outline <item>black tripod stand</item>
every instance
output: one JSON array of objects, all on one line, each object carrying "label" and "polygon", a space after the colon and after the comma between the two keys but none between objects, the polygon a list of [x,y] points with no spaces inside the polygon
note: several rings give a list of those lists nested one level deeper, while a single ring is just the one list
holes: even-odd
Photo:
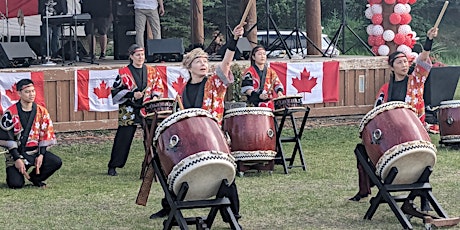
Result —
[{"label": "black tripod stand", "polygon": [[[298,0],[295,0],[295,26],[294,30],[290,33],[288,37],[284,38],[286,39],[292,37],[290,36],[295,36],[295,53],[297,54],[301,53],[302,55],[300,56],[304,57],[304,50],[302,46],[303,45],[301,41],[301,35],[307,39],[307,41],[311,43],[317,51],[319,51],[323,56],[324,54],[320,48],[314,43],[312,41],[308,36],[301,31],[299,30],[298,9]],[[307,49],[306,51],[307,45],[306,43],[305,46],[305,55],[307,55]]]},{"label": "black tripod stand", "polygon": [[[358,34],[353,31],[348,25],[346,19],[346,0],[342,0],[342,20],[341,24],[332,39],[331,42],[326,50],[329,51],[329,50],[334,43],[334,47],[332,47],[332,51],[329,56],[332,57],[336,47],[343,53],[341,54],[346,54],[352,47],[346,51],[345,46],[345,28],[347,28],[360,42],[374,57],[375,55],[372,50],[366,43],[366,42],[361,39]],[[337,46],[337,45],[341,35],[342,37],[342,45],[341,47]],[[324,52],[322,56],[327,56]]]}]

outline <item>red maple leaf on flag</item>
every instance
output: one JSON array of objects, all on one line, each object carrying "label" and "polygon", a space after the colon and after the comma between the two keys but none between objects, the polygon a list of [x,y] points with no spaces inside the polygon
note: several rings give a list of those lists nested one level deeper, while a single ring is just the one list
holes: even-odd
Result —
[{"label": "red maple leaf on flag", "polygon": [[97,95],[98,99],[107,98],[110,96],[111,92],[110,86],[109,88],[104,80],[99,85],[99,87],[93,89],[94,94]]},{"label": "red maple leaf on flag", "polygon": [[16,101],[20,99],[20,98],[17,91],[16,90],[16,84],[14,84],[11,89],[5,90],[6,96],[12,101]]},{"label": "red maple leaf on flag", "polygon": [[172,84],[172,87],[176,90],[179,95],[181,95],[185,87],[186,83],[185,79],[180,75]]},{"label": "red maple leaf on flag", "polygon": [[300,74],[300,78],[294,78],[292,79],[293,81],[292,85],[297,89],[298,93],[305,92],[311,93],[312,89],[313,88],[318,84],[317,82],[317,78],[310,76],[310,72],[307,71],[305,67],[302,72]]}]

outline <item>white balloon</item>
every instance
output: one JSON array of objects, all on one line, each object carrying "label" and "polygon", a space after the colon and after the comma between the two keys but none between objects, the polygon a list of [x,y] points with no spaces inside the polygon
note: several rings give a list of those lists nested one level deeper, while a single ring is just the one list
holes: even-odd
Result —
[{"label": "white balloon", "polygon": [[417,58],[419,54],[415,52],[411,52],[409,55],[412,57],[413,57],[414,60],[417,59]]},{"label": "white balloon", "polygon": [[395,5],[394,8],[394,12],[399,14],[403,14],[406,10],[406,8],[405,4],[399,3]]},{"label": "white balloon", "polygon": [[365,17],[370,20],[371,18],[372,20],[373,13],[371,8],[370,7],[366,9],[365,12]]},{"label": "white balloon", "polygon": [[389,41],[388,42],[393,40],[395,36],[395,35],[394,31],[390,30],[385,30],[383,34],[383,38],[385,41]]},{"label": "white balloon", "polygon": [[410,13],[411,12],[411,8],[410,4],[405,4],[406,9],[405,12],[406,13]]},{"label": "white balloon", "polygon": [[405,45],[401,45],[397,47],[397,51],[399,51],[405,53],[406,55],[410,55],[412,51],[413,50],[409,47]]},{"label": "white balloon", "polygon": [[390,50],[388,46],[386,45],[383,45],[379,46],[378,50],[378,54],[382,56],[384,56],[388,55]]},{"label": "white balloon", "polygon": [[378,36],[383,34],[384,30],[382,25],[374,25],[373,30],[372,28],[373,32],[372,30],[373,35]]},{"label": "white balloon", "polygon": [[373,29],[374,25],[372,24],[371,24],[367,26],[366,31],[368,35],[375,35],[373,33]]},{"label": "white balloon", "polygon": [[376,14],[382,14],[383,8],[382,10],[382,5],[380,4],[373,4],[371,7],[373,13]]},{"label": "white balloon", "polygon": [[410,26],[411,25],[401,25],[398,29],[398,33],[400,33],[406,35],[412,32],[412,30]]}]

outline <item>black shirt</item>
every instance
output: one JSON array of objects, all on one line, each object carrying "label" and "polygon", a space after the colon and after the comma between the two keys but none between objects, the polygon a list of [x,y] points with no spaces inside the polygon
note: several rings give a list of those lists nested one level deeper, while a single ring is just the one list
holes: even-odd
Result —
[{"label": "black shirt", "polygon": [[[198,83],[189,83],[186,85],[187,89],[186,91],[187,95],[186,96],[190,99],[194,101],[195,101],[200,87],[200,85],[202,82]],[[201,108],[201,106],[199,107],[197,107],[193,104],[191,104],[189,108]]]},{"label": "black shirt", "polygon": [[407,88],[408,78],[407,76],[401,81],[394,81],[392,85],[391,99],[390,97],[389,100],[390,101],[403,101],[404,103],[407,93]]}]

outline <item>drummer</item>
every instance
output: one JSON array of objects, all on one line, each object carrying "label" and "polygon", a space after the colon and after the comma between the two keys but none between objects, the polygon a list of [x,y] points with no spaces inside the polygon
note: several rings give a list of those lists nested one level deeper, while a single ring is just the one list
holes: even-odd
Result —
[{"label": "drummer", "polygon": [[[227,48],[222,62],[217,65],[215,73],[209,74],[208,54],[200,48],[192,49],[184,58],[182,64],[189,72],[191,76],[182,93],[183,103],[185,109],[192,108],[201,108],[208,111],[221,123],[223,117],[224,107],[224,100],[228,85],[234,81],[233,76],[230,70],[230,66],[235,52],[238,37],[242,36],[244,31],[244,24],[234,27],[233,34],[237,39],[230,39],[227,43]],[[231,208],[237,220],[241,217],[239,214],[239,199],[236,184],[233,182],[223,194],[219,194],[229,198],[231,202]],[[162,199],[162,209],[156,213],[152,214],[150,217],[152,219],[165,217],[169,213],[170,209],[167,204],[166,199]],[[230,221],[228,217],[222,216],[225,223]]]},{"label": "drummer", "polygon": [[[430,28],[427,33],[427,37],[423,47],[423,51],[418,56],[415,61],[415,66],[410,66],[407,55],[401,52],[397,51],[389,55],[388,61],[391,71],[390,81],[384,84],[379,91],[375,105],[377,106],[385,102],[398,101],[403,101],[407,103],[415,109],[417,115],[422,123],[425,124],[425,107],[423,97],[424,85],[432,66],[431,60],[429,56],[432,47],[433,39],[438,35],[438,28]],[[361,198],[366,197],[371,193],[369,179],[362,166],[358,161],[359,190],[357,194],[348,200],[359,201]]]},{"label": "drummer", "polygon": [[251,65],[244,73],[242,81],[241,90],[241,94],[248,96],[248,103],[254,106],[263,107],[268,107],[274,110],[274,104],[272,99],[278,97],[283,96],[284,87],[274,70],[268,67],[267,60],[267,56],[265,48],[260,45],[256,45],[252,50],[250,56]]},{"label": "drummer", "polygon": [[163,95],[164,89],[159,71],[154,67],[145,65],[145,53],[144,48],[136,44],[132,44],[128,49],[130,61],[129,65],[120,69],[111,91],[113,99],[113,103],[120,104],[118,114],[118,127],[112,148],[110,160],[108,164],[108,176],[117,176],[116,168],[122,168],[126,163],[131,145],[137,126],[141,121],[140,111],[142,108],[143,101],[148,101],[158,99]]}]

